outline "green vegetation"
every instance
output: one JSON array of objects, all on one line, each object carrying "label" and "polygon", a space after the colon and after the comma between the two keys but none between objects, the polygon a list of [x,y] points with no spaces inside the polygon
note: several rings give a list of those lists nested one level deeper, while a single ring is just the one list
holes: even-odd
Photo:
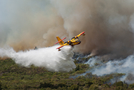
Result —
[{"label": "green vegetation", "polygon": [[120,81],[113,84],[107,83],[107,82],[113,78],[118,77],[123,75],[125,74],[114,74],[106,75],[102,77],[99,77],[90,73],[88,73],[84,76],[80,76],[76,78],[68,78],[71,76],[83,73],[88,69],[90,69],[90,67],[86,64],[80,64],[76,63],[76,69],[75,69],[72,71],[67,73],[59,72],[50,72],[45,69],[46,68],[40,67],[36,67],[32,65],[32,66],[28,68],[15,64],[13,60],[11,59],[8,59],[4,60],[0,60],[0,90],[130,90],[134,89],[134,84],[127,85],[127,84]]}]

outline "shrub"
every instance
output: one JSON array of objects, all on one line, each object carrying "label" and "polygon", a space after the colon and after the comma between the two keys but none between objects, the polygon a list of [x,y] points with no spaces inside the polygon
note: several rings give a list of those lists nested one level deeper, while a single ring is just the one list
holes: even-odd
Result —
[{"label": "shrub", "polygon": [[79,65],[78,64],[76,68],[75,67],[75,71],[81,70],[80,69]]},{"label": "shrub", "polygon": [[94,84],[92,84],[89,88],[89,90],[99,90],[98,86]]},{"label": "shrub", "polygon": [[117,89],[115,90],[123,90],[125,89],[121,86],[119,86],[115,88]]},{"label": "shrub", "polygon": [[112,85],[119,87],[117,86],[123,86],[123,82],[121,81],[117,82]]},{"label": "shrub", "polygon": [[0,80],[0,90],[2,90],[2,84]]},{"label": "shrub", "polygon": [[54,86],[50,83],[43,82],[45,83],[40,83],[40,84],[39,88],[43,88],[52,87]]},{"label": "shrub", "polygon": [[132,89],[134,88],[134,83],[132,84],[131,85],[130,83],[129,88]]},{"label": "shrub", "polygon": [[78,85],[75,84],[73,85],[72,86],[67,89],[69,90],[78,90]]}]

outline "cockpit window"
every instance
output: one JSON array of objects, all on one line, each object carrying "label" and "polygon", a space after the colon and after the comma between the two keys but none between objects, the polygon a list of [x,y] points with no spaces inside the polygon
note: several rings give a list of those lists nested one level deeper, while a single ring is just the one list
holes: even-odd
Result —
[{"label": "cockpit window", "polygon": [[78,39],[78,37],[74,38],[76,37],[72,37],[71,39]]},{"label": "cockpit window", "polygon": [[82,42],[79,40],[75,41],[78,42]]},{"label": "cockpit window", "polygon": [[74,37],[70,38],[72,39],[76,38]]}]

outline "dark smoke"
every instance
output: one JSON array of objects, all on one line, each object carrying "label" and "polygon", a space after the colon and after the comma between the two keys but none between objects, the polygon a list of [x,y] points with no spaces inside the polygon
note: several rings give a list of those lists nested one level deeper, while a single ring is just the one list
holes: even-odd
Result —
[{"label": "dark smoke", "polygon": [[76,48],[77,51],[81,51],[82,49],[83,53],[86,53],[93,52],[99,55],[108,54],[113,57],[125,57],[133,53],[134,44],[133,41],[133,31],[132,33],[133,27],[133,14],[134,10],[132,9],[134,6],[133,7],[134,2],[131,0],[126,0],[128,1],[122,0],[76,0],[70,1],[72,0],[67,1],[63,0],[56,0],[58,1],[51,0],[55,6],[58,10],[60,15],[61,15],[64,20],[64,28],[68,31],[70,36],[72,36],[79,32],[84,31],[86,32],[86,36],[81,38],[82,42],[83,43]]},{"label": "dark smoke", "polygon": [[0,5],[2,5],[3,9],[0,9],[0,11],[4,14],[0,14],[0,15],[3,19],[1,20],[0,24],[5,24],[7,28],[2,28],[0,31],[4,31],[1,37],[1,38],[4,37],[0,42],[1,45],[9,45],[18,50],[33,48],[36,46],[42,47],[47,46],[53,46],[56,41],[55,36],[59,36],[62,38],[66,36],[70,36],[69,37],[68,39],[75,35],[79,34],[80,32],[85,31],[86,36],[85,37],[81,36],[80,39],[82,43],[74,48],[76,52],[87,53],[94,53],[97,55],[101,55],[108,54],[109,56],[110,57],[115,58],[125,57],[133,53],[134,45],[133,33],[134,27],[133,22],[134,24],[134,1],[130,0],[74,0],[38,0],[25,0],[21,1],[13,0],[12,1],[6,0],[8,1],[1,0],[1,4]]}]

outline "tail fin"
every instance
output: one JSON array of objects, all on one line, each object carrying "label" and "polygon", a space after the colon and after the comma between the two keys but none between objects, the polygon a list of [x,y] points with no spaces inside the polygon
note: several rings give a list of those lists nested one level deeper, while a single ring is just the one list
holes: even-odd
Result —
[{"label": "tail fin", "polygon": [[57,37],[58,42],[55,44],[59,43],[61,45],[65,44],[64,43],[64,41],[57,36],[56,39]]}]

